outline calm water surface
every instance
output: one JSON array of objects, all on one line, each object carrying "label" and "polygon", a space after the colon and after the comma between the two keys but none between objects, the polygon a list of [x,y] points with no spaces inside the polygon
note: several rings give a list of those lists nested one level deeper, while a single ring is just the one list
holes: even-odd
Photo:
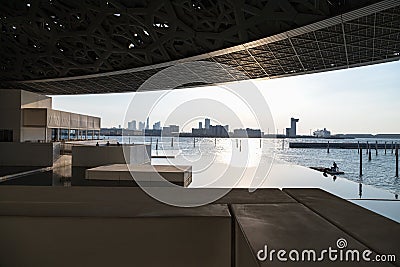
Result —
[{"label": "calm water surface", "polygon": [[[165,153],[180,154],[173,160],[168,161],[174,164],[189,164],[193,166],[194,173],[193,178],[205,179],[204,175],[205,169],[227,164],[229,168],[254,168],[258,166],[265,169],[260,175],[268,174],[268,170],[275,164],[284,163],[298,165],[306,167],[315,166],[331,167],[334,160],[345,174],[339,177],[359,183],[376,187],[395,194],[400,194],[400,179],[395,177],[395,155],[391,153],[390,145],[392,141],[400,143],[400,140],[385,139],[366,139],[330,140],[330,142],[364,142],[368,141],[373,144],[377,141],[381,143],[387,142],[389,146],[385,155],[384,150],[379,150],[377,155],[372,150],[372,160],[368,162],[368,157],[364,149],[363,160],[363,177],[359,178],[359,155],[357,150],[345,149],[330,149],[330,154],[324,149],[305,149],[289,148],[289,142],[326,142],[326,140],[314,139],[253,139],[195,138],[174,138],[173,145],[170,137],[123,137],[105,137],[125,143],[152,143],[152,155]],[[157,160],[158,164],[168,163],[162,160]]]}]

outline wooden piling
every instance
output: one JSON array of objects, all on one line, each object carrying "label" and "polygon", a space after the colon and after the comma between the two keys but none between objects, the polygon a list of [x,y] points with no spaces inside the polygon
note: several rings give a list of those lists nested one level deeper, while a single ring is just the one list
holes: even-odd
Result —
[{"label": "wooden piling", "polygon": [[391,150],[391,154],[393,154],[394,145],[392,140]]},{"label": "wooden piling", "polygon": [[396,156],[396,164],[395,177],[397,178],[399,177],[398,173],[399,167],[399,163],[398,159],[399,155],[398,150],[398,146],[396,142],[395,154]]},{"label": "wooden piling", "polygon": [[366,149],[366,153],[368,156],[369,147],[369,143],[367,140]]},{"label": "wooden piling", "polygon": [[284,144],[285,146],[284,142],[285,142],[283,138],[282,140],[282,150],[284,150]]},{"label": "wooden piling", "polygon": [[378,142],[377,140],[375,144],[376,156],[378,156]]},{"label": "wooden piling", "polygon": [[360,154],[360,144],[358,140],[357,142],[358,154]]},{"label": "wooden piling", "polygon": [[387,144],[386,140],[384,145],[385,155],[387,154]]},{"label": "wooden piling", "polygon": [[329,155],[330,152],[330,147],[329,146],[330,144],[328,140],[327,147],[327,152]]},{"label": "wooden piling", "polygon": [[359,152],[360,156],[360,160],[359,171],[360,178],[362,175],[362,157],[363,159],[362,153],[362,149],[360,146],[360,154]]},{"label": "wooden piling", "polygon": [[260,148],[262,148],[262,139],[260,139]]},{"label": "wooden piling", "polygon": [[369,145],[368,150],[369,150],[368,153],[368,160],[371,161],[372,160],[371,153],[371,148]]},{"label": "wooden piling", "polygon": [[196,144],[196,140],[197,139],[193,138],[193,145],[195,148]]},{"label": "wooden piling", "polygon": [[171,147],[175,146],[174,145],[174,140],[172,136],[171,141]]},{"label": "wooden piling", "polygon": [[217,139],[215,137],[215,148],[217,144]]},{"label": "wooden piling", "polygon": [[242,150],[242,140],[240,140],[240,153]]},{"label": "wooden piling", "polygon": [[158,150],[158,137],[156,140],[156,150]]}]

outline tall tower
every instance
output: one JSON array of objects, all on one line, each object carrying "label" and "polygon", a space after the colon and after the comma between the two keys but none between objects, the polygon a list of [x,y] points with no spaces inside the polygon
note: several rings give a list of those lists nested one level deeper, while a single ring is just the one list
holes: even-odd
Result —
[{"label": "tall tower", "polygon": [[149,129],[149,117],[147,117],[146,125],[146,129]]},{"label": "tall tower", "polygon": [[291,126],[290,130],[289,137],[296,137],[297,135],[297,129],[296,124],[299,120],[300,119],[291,118]]},{"label": "tall tower", "polygon": [[202,129],[202,122],[199,122],[199,129]]},{"label": "tall tower", "polygon": [[205,129],[209,129],[210,127],[210,119],[206,118],[205,121]]}]

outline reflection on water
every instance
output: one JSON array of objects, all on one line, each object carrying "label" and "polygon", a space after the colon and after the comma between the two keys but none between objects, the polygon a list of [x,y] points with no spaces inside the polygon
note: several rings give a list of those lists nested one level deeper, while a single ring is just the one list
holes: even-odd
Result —
[{"label": "reflection on water", "polygon": [[[159,149],[164,148],[166,152],[179,149],[180,153],[174,158],[168,159],[153,159],[152,164],[169,164],[192,165],[193,171],[193,181],[190,187],[225,187],[264,188],[268,187],[285,188],[313,187],[320,188],[346,199],[350,200],[396,221],[400,221],[400,201],[398,201],[398,194],[400,186],[399,180],[392,176],[393,169],[391,165],[393,158],[389,153],[385,155],[380,153],[370,162],[364,162],[364,175],[361,179],[357,173],[359,166],[357,161],[359,157],[357,150],[339,150],[331,149],[328,155],[325,150],[313,149],[289,149],[287,139],[282,149],[282,140],[262,139],[262,150],[259,145],[259,139],[242,139],[242,148],[236,145],[236,139],[218,139],[216,146],[213,139],[200,139],[196,142],[201,147],[194,147],[191,138],[180,138],[179,147],[170,147],[170,137],[166,140],[161,141]],[[312,170],[303,166],[330,166],[334,160],[346,174],[342,176],[332,176]],[[369,202],[375,203],[370,207]],[[157,153],[153,146],[153,153]]]},{"label": "reflection on water", "polygon": [[[359,176],[359,155],[357,150],[343,149],[330,149],[329,155],[325,149],[293,149],[288,147],[290,141],[321,142],[321,140],[309,139],[283,140],[281,139],[262,139],[262,148],[260,148],[260,139],[240,139],[239,142],[235,139],[217,139],[216,146],[213,138],[196,138],[196,147],[193,146],[193,138],[179,138],[179,145],[175,139],[175,146],[171,148],[171,137],[167,137],[159,140],[159,149],[168,151],[171,150],[179,150],[181,156],[187,161],[181,161],[178,156],[176,160],[182,163],[192,164],[195,170],[201,170],[206,166],[213,164],[227,164],[231,167],[254,167],[259,165],[267,167],[272,157],[277,162],[284,162],[308,167],[313,166],[330,167],[335,160],[341,170],[345,172],[341,177],[355,182],[374,186],[391,192],[394,194],[400,194],[400,179],[395,177],[395,158],[390,149],[392,141],[382,140],[377,140],[380,143],[388,142],[388,148],[385,155],[384,150],[379,150],[377,155],[373,153],[371,161],[368,161],[368,154],[363,154],[363,175],[361,180]],[[353,140],[332,140],[329,142],[365,142],[368,140],[358,139]],[[136,142],[150,142],[150,139],[137,138]],[[242,145],[241,150],[238,144],[241,140]],[[153,144],[153,153],[155,153],[155,147]],[[284,142],[284,148],[282,148],[282,142]],[[135,139],[131,136],[131,140]]]}]

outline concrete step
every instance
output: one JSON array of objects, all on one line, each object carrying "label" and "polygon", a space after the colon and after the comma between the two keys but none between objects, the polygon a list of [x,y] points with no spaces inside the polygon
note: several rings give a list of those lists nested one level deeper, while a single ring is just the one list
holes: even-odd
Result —
[{"label": "concrete step", "polygon": [[301,189],[294,188],[292,189],[284,189],[283,191],[290,195],[299,202],[303,204],[336,226],[360,241],[368,247],[381,254],[395,254],[400,266],[400,224],[378,214],[363,208],[346,200],[340,198],[320,189]]},{"label": "concrete step", "polygon": [[[353,266],[360,262],[354,261],[340,261],[339,251],[337,252],[338,258],[336,261],[331,261],[327,253],[321,259],[321,254],[322,250],[329,250],[329,246],[333,249],[338,250],[337,243],[339,239],[345,240],[348,246],[344,249],[357,249],[360,253],[360,258],[363,251],[369,249],[353,237],[332,224],[300,203],[281,203],[279,204],[254,204],[232,205],[232,209],[235,219],[235,257],[236,267],[269,266],[284,266],[288,265],[305,266]],[[307,251],[304,255],[304,260],[302,260],[303,252],[311,249],[315,251],[315,261],[312,253],[310,259]],[[280,256],[287,261],[278,259],[278,250],[284,250],[286,254]],[[296,253],[290,254],[292,250],[296,250],[299,254],[299,261],[296,262]],[[378,266],[389,266],[384,264],[375,264]],[[363,267],[366,262],[361,262]],[[272,250],[275,250],[271,256]],[[264,261],[265,254],[267,257]]]}]

